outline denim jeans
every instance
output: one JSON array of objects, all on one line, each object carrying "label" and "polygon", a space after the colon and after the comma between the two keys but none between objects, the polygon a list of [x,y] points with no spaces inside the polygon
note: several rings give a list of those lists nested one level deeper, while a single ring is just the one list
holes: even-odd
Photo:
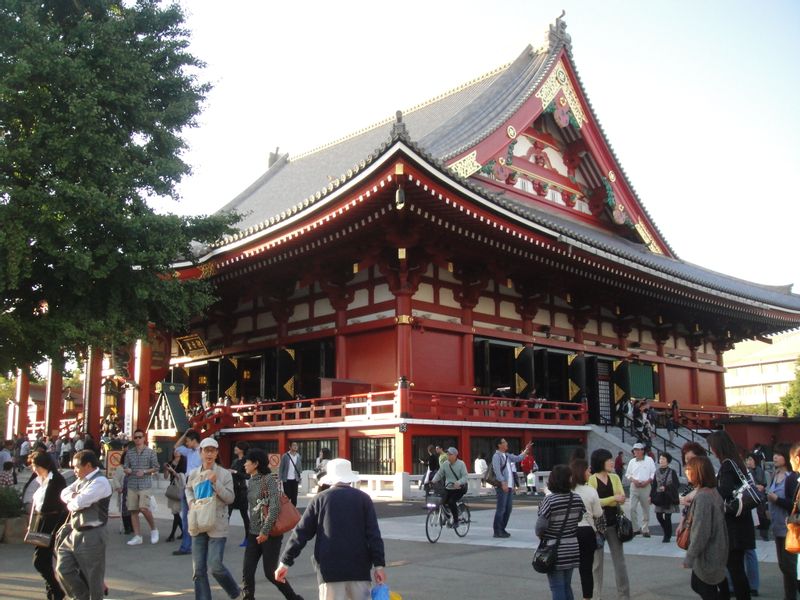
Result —
[{"label": "denim jeans", "polygon": [[[744,553],[744,569],[749,586],[750,591],[759,591],[760,583],[760,577],[757,554],[755,549],[748,549],[743,551]],[[733,579],[729,571],[727,577],[727,581],[730,591],[733,592],[734,588]]]},{"label": "denim jeans", "polygon": [[185,494],[181,494],[181,509],[182,533],[181,544],[179,550],[183,552],[190,552],[192,549],[192,539],[188,532],[188,503]]},{"label": "denim jeans", "polygon": [[224,551],[226,538],[210,538],[207,533],[201,533],[193,538],[192,556],[195,596],[196,600],[211,600],[212,596],[208,576],[208,569],[229,597],[235,598],[240,594],[241,590],[230,572],[223,563]]},{"label": "denim jeans", "polygon": [[496,490],[496,509],[493,526],[495,534],[505,531],[507,525],[512,511],[514,489],[510,487],[506,493],[503,489],[498,487]]},{"label": "denim jeans", "polygon": [[571,581],[574,568],[556,570],[547,574],[553,600],[574,600],[573,593],[571,587]]}]

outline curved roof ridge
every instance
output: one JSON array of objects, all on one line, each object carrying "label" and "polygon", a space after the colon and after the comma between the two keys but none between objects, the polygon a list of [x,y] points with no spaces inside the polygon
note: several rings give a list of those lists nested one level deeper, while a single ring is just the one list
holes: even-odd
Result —
[{"label": "curved roof ridge", "polygon": [[[408,109],[401,111],[404,116],[427,107],[496,75],[505,70],[513,63],[509,62],[494,69],[444,92],[427,100],[417,104]],[[395,121],[395,115],[391,116],[332,141],[303,152],[289,158],[290,161],[295,161],[329,148]]]},{"label": "curved roof ridge", "polygon": [[566,49],[567,55],[576,78],[582,94],[586,101],[588,111],[597,127],[615,163],[637,202],[660,238],[674,257],[679,258],[678,254],[674,250],[648,210],[634,186],[606,133],[604,128],[595,111],[589,95],[583,83],[570,45]]}]

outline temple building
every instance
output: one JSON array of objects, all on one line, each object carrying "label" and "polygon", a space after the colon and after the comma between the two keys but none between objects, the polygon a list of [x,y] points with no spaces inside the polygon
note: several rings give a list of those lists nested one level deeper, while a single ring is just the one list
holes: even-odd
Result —
[{"label": "temple building", "polygon": [[[297,440],[308,468],[322,446],[347,459],[362,473],[418,472],[427,444],[456,445],[467,462],[493,449],[492,439],[503,435],[514,450],[534,439],[537,461],[545,468],[568,457],[573,447],[584,443],[591,426],[613,421],[619,406],[631,398],[649,399],[659,408],[677,399],[683,411],[725,411],[724,353],[736,343],[800,326],[800,295],[713,272],[678,258],[638,197],[604,133],[575,67],[564,21],[551,25],[543,48],[526,47],[512,62],[368,128],[299,156],[272,154],[267,172],[220,210],[235,210],[244,216],[238,233],[203,251],[198,264],[175,264],[181,278],[210,277],[221,300],[192,323],[190,334],[159,340],[159,370],[132,369],[139,389],[127,391],[139,427],[153,421],[148,407],[157,401],[153,385],[162,378],[185,386],[181,396],[186,406],[220,402],[192,420],[206,434],[219,435],[224,450],[241,438],[278,453]],[[132,360],[149,366],[148,344],[138,344]]]}]

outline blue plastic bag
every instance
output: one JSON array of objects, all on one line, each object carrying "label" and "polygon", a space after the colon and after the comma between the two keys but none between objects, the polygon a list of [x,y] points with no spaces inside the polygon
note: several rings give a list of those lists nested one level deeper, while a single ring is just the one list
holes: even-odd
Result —
[{"label": "blue plastic bag", "polygon": [[208,480],[204,480],[194,486],[194,491],[195,499],[198,500],[211,497],[215,494],[211,482]]},{"label": "blue plastic bag", "polygon": [[390,596],[388,587],[384,584],[380,584],[373,587],[371,591],[371,600],[390,600]]}]

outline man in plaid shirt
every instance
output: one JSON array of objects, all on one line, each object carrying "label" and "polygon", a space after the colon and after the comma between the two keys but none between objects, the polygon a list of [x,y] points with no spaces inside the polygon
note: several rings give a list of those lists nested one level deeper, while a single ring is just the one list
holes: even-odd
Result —
[{"label": "man in plaid shirt", "polygon": [[145,435],[141,429],[137,429],[134,433],[134,448],[130,448],[125,452],[124,466],[124,472],[128,477],[127,507],[131,514],[131,520],[134,532],[133,538],[126,543],[130,545],[139,545],[144,543],[140,534],[139,511],[143,514],[151,530],[151,543],[156,544],[159,540],[159,533],[155,526],[154,520],[150,507],[150,501],[153,496],[152,491],[152,475],[159,471],[159,465],[155,451],[146,446]]}]

